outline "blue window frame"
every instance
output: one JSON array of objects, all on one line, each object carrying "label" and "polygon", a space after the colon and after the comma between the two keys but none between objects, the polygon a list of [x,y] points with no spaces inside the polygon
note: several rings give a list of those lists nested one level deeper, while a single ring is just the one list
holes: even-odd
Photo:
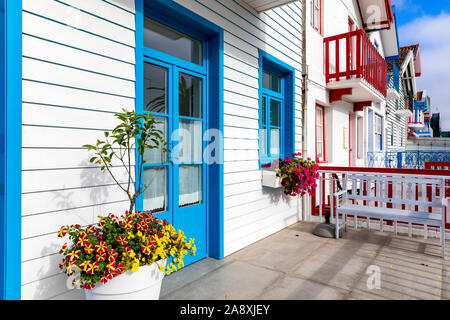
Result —
[{"label": "blue window frame", "polygon": [[377,114],[375,114],[374,134],[375,138],[375,151],[382,151],[383,149],[383,117]]},{"label": "blue window frame", "polygon": [[294,106],[295,96],[295,89],[294,84],[295,80],[295,69],[278,59],[260,50],[259,80],[260,94],[259,123],[259,161],[260,165],[271,162],[277,159],[292,155],[294,151],[295,110]]}]

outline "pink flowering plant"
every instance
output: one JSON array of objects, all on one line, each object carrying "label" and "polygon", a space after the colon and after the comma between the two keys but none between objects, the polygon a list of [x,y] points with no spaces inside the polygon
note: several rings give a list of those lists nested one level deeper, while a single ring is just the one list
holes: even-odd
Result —
[{"label": "pink flowering plant", "polygon": [[283,160],[280,159],[268,164],[261,166],[265,169],[271,169],[277,171],[277,176],[281,178],[281,184],[286,195],[295,196],[302,196],[307,193],[314,196],[317,185],[316,180],[320,177],[318,172],[319,168],[317,161],[313,161],[309,158],[305,159],[301,158],[301,153],[296,153],[292,157],[288,157]]}]

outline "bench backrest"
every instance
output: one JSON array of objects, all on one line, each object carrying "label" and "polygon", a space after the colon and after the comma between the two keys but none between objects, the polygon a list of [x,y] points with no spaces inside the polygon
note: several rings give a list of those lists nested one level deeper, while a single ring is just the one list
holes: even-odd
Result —
[{"label": "bench backrest", "polygon": [[347,199],[356,201],[361,200],[366,204],[372,202],[376,206],[394,207],[394,205],[401,205],[403,209],[407,206],[413,210],[419,211],[419,207],[436,207],[441,206],[441,200],[439,195],[444,194],[445,178],[440,177],[420,176],[390,175],[369,173],[365,174],[361,173],[347,173],[344,179],[344,189],[348,189]]}]

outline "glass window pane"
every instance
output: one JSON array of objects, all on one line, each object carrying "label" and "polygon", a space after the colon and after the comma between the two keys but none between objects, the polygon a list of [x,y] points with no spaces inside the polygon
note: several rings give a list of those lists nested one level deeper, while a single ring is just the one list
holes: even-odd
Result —
[{"label": "glass window pane", "polygon": [[168,77],[168,69],[161,67],[148,63],[144,63],[144,110],[150,112],[158,113],[167,114],[168,111],[167,106],[168,101],[167,99]]},{"label": "glass window pane", "polygon": [[202,122],[192,120],[180,119],[179,124],[179,157],[178,161],[183,162],[201,162],[202,160]]},{"label": "glass window pane", "polygon": [[185,34],[168,27],[146,17],[144,19],[144,46],[163,52],[182,59],[202,66],[202,43],[201,41],[188,36]]},{"label": "glass window pane", "polygon": [[317,157],[321,158],[319,159],[323,158],[323,146],[322,142],[317,142]]},{"label": "glass window pane", "polygon": [[202,165],[179,165],[179,207],[183,207],[202,203]]},{"label": "glass window pane", "polygon": [[280,93],[281,93],[281,78],[278,76],[274,74],[267,71],[263,70],[263,88]]},{"label": "glass window pane", "polygon": [[202,118],[202,79],[200,78],[181,73],[179,73],[179,112],[180,116],[184,116],[198,118]]},{"label": "glass window pane", "polygon": [[281,145],[280,129],[273,129],[273,127],[270,131],[270,154],[273,155],[279,155],[281,152],[280,144]]},{"label": "glass window pane", "polygon": [[261,110],[262,116],[261,114],[262,118],[262,124],[265,125],[266,121],[266,97],[262,97],[262,112]]},{"label": "glass window pane", "polygon": [[149,167],[144,168],[143,181],[144,179],[143,185],[148,186],[143,195],[143,210],[146,211],[159,212],[166,211],[168,208],[167,178],[167,167]]},{"label": "glass window pane", "polygon": [[317,141],[323,141],[323,128],[321,127],[317,127]]},{"label": "glass window pane", "polygon": [[[168,161],[168,154],[162,152],[162,146],[158,147],[160,148],[154,149],[145,149],[144,154],[144,159],[147,163],[151,164],[160,163],[164,163]],[[167,141],[167,118],[165,117],[155,117],[155,120],[162,123],[156,125],[157,129],[162,131],[164,139]],[[146,142],[151,146],[155,146],[154,142],[150,141]]]},{"label": "glass window pane", "polygon": [[280,117],[281,109],[281,103],[278,101],[274,100],[270,100],[270,125],[272,126],[276,126],[280,127],[281,125],[281,120],[280,122],[281,115]]}]

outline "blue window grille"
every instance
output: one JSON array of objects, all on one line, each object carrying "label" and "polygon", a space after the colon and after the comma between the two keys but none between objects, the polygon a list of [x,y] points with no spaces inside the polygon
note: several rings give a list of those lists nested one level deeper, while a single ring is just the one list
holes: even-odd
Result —
[{"label": "blue window grille", "polygon": [[393,68],[392,72],[389,72],[387,76],[387,79],[388,87],[391,88],[395,89],[398,92],[400,92],[400,75],[398,67],[396,63],[394,61],[393,64]]}]

